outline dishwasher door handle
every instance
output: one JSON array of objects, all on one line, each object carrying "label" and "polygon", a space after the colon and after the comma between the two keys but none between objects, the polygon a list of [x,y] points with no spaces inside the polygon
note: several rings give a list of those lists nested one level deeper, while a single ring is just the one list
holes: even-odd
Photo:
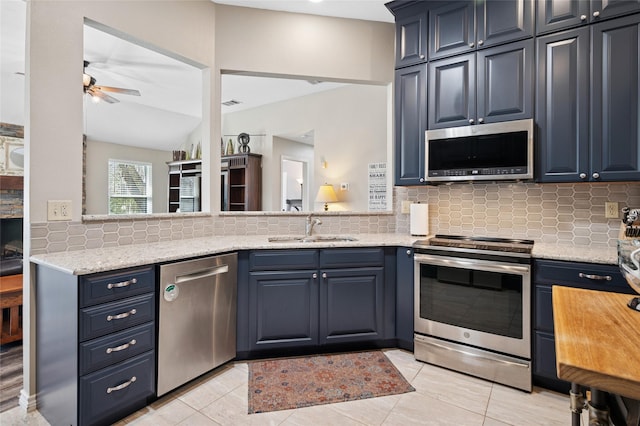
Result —
[{"label": "dishwasher door handle", "polygon": [[229,272],[229,265],[219,265],[221,266],[212,267],[181,275],[177,275],[175,279],[175,284],[181,283],[194,280],[208,277],[218,275]]}]

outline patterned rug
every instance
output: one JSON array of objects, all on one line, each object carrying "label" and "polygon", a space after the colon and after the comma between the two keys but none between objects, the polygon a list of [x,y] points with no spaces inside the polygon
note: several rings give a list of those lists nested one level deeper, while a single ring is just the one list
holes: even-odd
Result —
[{"label": "patterned rug", "polygon": [[248,414],[305,407],[315,405],[334,403],[410,392],[415,390],[381,351],[370,351],[344,354],[324,355],[258,361],[249,363],[249,383]]}]

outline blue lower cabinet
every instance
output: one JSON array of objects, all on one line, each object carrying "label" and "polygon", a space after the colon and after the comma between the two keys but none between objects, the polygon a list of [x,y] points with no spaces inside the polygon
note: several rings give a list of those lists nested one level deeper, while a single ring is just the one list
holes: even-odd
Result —
[{"label": "blue lower cabinet", "polygon": [[[239,348],[247,348],[249,352],[257,352],[266,350],[318,348],[325,345],[364,342],[380,342],[394,338],[395,286],[394,277],[387,278],[384,270],[395,271],[395,249],[366,248],[344,248],[297,250],[271,250],[250,252],[248,256],[247,279],[247,309],[239,299],[239,327],[248,322],[247,344],[243,333],[239,331]],[[239,294],[243,294],[243,277],[239,276]],[[389,257],[393,258],[393,267],[385,268]],[[387,280],[394,290],[387,288]],[[391,330],[385,334],[387,328]]]},{"label": "blue lower cabinet", "polygon": [[155,352],[151,351],[129,359],[121,363],[106,368],[80,378],[79,394],[80,392],[79,415],[81,425],[104,425],[113,423],[138,408],[144,407],[147,403],[147,399],[155,394]]},{"label": "blue lower cabinet", "polygon": [[276,271],[252,272],[249,276],[249,328],[250,350],[262,350],[276,347],[280,348],[289,347],[314,346],[318,344],[318,279],[313,277],[318,274],[314,271]]},{"label": "blue lower cabinet", "polygon": [[381,339],[384,307],[384,290],[383,267],[365,268],[321,270],[320,295],[320,343],[324,344],[346,342],[373,341]]}]

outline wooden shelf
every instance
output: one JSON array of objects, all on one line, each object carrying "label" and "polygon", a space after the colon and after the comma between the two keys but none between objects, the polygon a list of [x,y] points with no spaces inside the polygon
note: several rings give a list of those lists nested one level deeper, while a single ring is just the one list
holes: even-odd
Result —
[{"label": "wooden shelf", "polygon": [[222,167],[221,172],[227,175],[226,186],[222,191],[228,195],[227,205],[222,208],[229,211],[261,211],[262,175],[261,155],[257,154],[246,153],[222,156]]}]

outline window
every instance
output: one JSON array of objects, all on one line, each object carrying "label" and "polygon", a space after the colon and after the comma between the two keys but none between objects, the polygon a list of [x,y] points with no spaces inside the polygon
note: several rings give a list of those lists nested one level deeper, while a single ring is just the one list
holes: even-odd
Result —
[{"label": "window", "polygon": [[152,173],[152,168],[151,163],[147,163],[109,159],[109,166],[108,174],[109,184],[109,214],[143,214],[152,212],[152,185],[151,181]]}]

